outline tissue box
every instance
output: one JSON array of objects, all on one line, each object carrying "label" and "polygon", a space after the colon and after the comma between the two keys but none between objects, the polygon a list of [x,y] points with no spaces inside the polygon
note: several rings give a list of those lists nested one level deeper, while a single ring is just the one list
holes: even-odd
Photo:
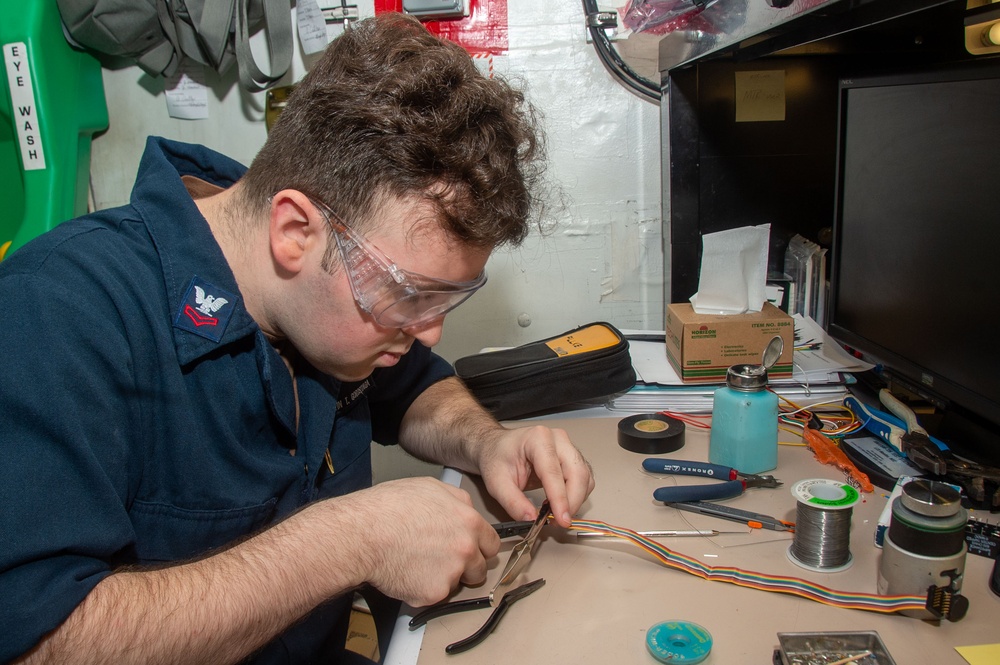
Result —
[{"label": "tissue box", "polygon": [[735,315],[697,314],[690,303],[676,303],[668,305],[665,321],[667,357],[683,382],[724,383],[728,368],[734,364],[760,363],[764,349],[773,336],[781,335],[785,347],[779,359],[769,372],[769,378],[791,378],[794,347],[794,325],[792,317],[766,301],[761,311]]}]

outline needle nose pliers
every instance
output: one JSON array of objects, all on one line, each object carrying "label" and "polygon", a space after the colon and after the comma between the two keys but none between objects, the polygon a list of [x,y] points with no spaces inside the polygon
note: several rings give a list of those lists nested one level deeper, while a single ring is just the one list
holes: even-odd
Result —
[{"label": "needle nose pliers", "polygon": [[542,503],[535,521],[509,522],[492,525],[501,538],[518,535],[524,537],[514,547],[500,578],[487,596],[463,600],[444,602],[427,608],[413,616],[409,622],[409,628],[413,630],[438,617],[465,611],[486,608],[494,608],[492,613],[482,627],[469,637],[448,645],[445,650],[449,654],[461,653],[478,645],[492,633],[511,605],[545,585],[545,579],[538,579],[511,589],[512,584],[531,559],[532,551],[541,530],[551,517],[548,500]]},{"label": "needle nose pliers", "polygon": [[746,489],[756,487],[775,488],[783,484],[770,475],[744,474],[728,466],[693,461],[656,458],[648,458],[643,461],[643,468],[651,473],[696,476],[722,480],[720,484],[702,485],[689,485],[662,487],[654,491],[654,500],[670,503],[732,498],[741,495]]}]

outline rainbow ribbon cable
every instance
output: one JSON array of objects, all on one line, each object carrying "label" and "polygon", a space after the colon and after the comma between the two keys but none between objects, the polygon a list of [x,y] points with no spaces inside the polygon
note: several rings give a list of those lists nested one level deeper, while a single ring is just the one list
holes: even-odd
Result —
[{"label": "rainbow ribbon cable", "polygon": [[768,575],[732,567],[708,566],[690,557],[677,553],[634,531],[598,521],[573,520],[570,530],[593,533],[616,537],[628,541],[646,551],[666,566],[675,568],[710,581],[726,582],[740,586],[773,592],[795,595],[825,604],[843,608],[863,610],[888,614],[905,611],[922,610],[926,608],[927,598],[923,596],[905,595],[889,596],[839,591],[799,578]]}]

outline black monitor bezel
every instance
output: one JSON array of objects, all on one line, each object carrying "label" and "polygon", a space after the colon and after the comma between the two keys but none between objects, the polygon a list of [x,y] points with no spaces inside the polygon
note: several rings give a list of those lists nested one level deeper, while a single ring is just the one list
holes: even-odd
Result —
[{"label": "black monitor bezel", "polygon": [[845,129],[848,115],[848,98],[851,90],[869,87],[879,87],[1000,78],[1000,59],[984,62],[975,62],[952,66],[943,66],[841,78],[839,83],[838,104],[838,128],[834,216],[830,268],[830,291],[825,326],[831,336],[879,366],[880,370],[915,393],[945,410],[952,410],[981,422],[988,427],[1000,427],[1000,404],[926,367],[844,327],[835,321],[837,304],[843,208],[844,156],[846,145]]}]

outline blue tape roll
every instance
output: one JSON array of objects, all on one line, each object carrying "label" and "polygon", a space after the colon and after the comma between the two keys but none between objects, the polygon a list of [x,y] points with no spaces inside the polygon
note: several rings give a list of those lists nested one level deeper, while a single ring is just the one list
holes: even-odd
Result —
[{"label": "blue tape roll", "polygon": [[699,625],[684,621],[664,621],[653,626],[647,631],[646,638],[647,648],[651,655],[661,662],[675,664],[683,663],[688,664],[701,663],[709,654],[713,643],[711,635],[707,630]]}]

